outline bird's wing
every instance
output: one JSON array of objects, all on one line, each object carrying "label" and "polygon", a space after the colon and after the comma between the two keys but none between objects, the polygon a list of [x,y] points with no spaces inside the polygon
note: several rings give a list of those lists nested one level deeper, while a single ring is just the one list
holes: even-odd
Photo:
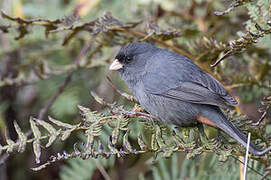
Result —
[{"label": "bird's wing", "polygon": [[[172,52],[166,51],[168,53],[158,57],[153,56],[154,60],[146,66],[146,73],[143,81],[145,90],[150,93],[180,100],[193,103],[207,104],[225,107],[235,106],[239,104],[238,103],[217,80],[207,73],[203,71],[196,65],[192,62],[183,56]],[[157,60],[158,58],[161,59],[161,57],[164,61]]]},{"label": "bird's wing", "polygon": [[213,92],[207,88],[199,84],[191,82],[183,82],[179,87],[170,89],[167,91],[159,95],[161,95],[167,97],[176,99],[188,102],[202,104],[207,104],[225,107],[229,109],[229,106],[233,106],[237,105],[237,103],[231,95],[223,95]]}]

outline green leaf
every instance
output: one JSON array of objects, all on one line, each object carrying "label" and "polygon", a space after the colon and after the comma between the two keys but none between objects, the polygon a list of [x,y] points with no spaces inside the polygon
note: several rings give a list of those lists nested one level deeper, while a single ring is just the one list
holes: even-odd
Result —
[{"label": "green leaf", "polygon": [[88,108],[84,107],[80,105],[77,105],[77,106],[84,118],[83,119],[84,121],[93,123],[99,121],[100,121],[101,117],[101,114],[97,113],[96,111],[92,111]]},{"label": "green leaf", "polygon": [[146,144],[144,142],[141,135],[139,133],[137,140],[138,138],[138,143],[140,147],[140,149],[144,151],[148,150],[148,148]]},{"label": "green leaf", "polygon": [[199,148],[194,149],[190,152],[188,153],[186,157],[189,159],[190,159],[197,156],[198,155],[200,155],[203,151],[203,147],[199,147]]},{"label": "green leaf", "polygon": [[15,142],[13,140],[6,138],[7,146],[7,151],[6,149],[7,153],[9,153],[13,152],[13,150],[16,146]]},{"label": "green leaf", "polygon": [[121,118],[117,118],[116,123],[116,125],[112,132],[112,142],[114,146],[116,143],[117,143],[120,131],[120,126]]},{"label": "green leaf", "polygon": [[112,142],[112,138],[110,137],[109,137],[108,142],[108,147],[111,153],[114,154],[116,154],[119,158],[120,156],[120,154],[118,150],[117,150]]},{"label": "green leaf", "polygon": [[27,140],[27,136],[21,131],[21,129],[16,121],[14,121],[14,126],[19,138],[19,142],[18,140],[19,143],[18,152],[24,152]]},{"label": "green leaf", "polygon": [[33,142],[33,148],[35,156],[36,163],[40,163],[41,147],[40,143],[41,133],[38,128],[36,123],[35,122],[31,116],[30,118],[30,123],[31,127],[35,140]]},{"label": "green leaf", "polygon": [[158,149],[158,145],[156,137],[156,130],[153,134],[152,132],[151,139],[151,149],[155,151]]},{"label": "green leaf", "polygon": [[57,137],[60,133],[60,131],[58,131],[50,124],[42,120],[36,119],[35,120],[36,122],[47,130],[50,134],[48,142],[46,145],[46,148],[52,145],[52,144],[56,139]]},{"label": "green leaf", "polygon": [[74,129],[69,129],[67,130],[66,130],[62,132],[61,141],[65,141],[70,135]]},{"label": "green leaf", "polygon": [[129,130],[127,130],[123,137],[123,145],[129,152],[134,153],[135,151],[135,149],[134,151],[128,139],[129,135]]},{"label": "green leaf", "polygon": [[86,150],[85,153],[88,154],[93,154],[94,138],[93,127],[91,127],[91,128],[85,131],[86,136],[87,134],[87,138],[86,147],[85,145]]},{"label": "green leaf", "polygon": [[50,121],[57,125],[58,126],[66,128],[71,129],[75,128],[76,126],[68,124],[69,123],[64,123],[53,118],[49,116],[48,117],[49,121]]}]

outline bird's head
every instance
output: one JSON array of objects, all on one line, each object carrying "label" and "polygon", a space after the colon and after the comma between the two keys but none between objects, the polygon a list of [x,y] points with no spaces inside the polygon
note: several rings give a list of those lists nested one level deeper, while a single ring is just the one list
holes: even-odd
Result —
[{"label": "bird's head", "polygon": [[152,54],[152,53],[155,49],[155,47],[150,44],[146,43],[130,43],[121,48],[117,55],[116,55],[115,59],[110,66],[109,69],[113,71],[119,71],[121,75],[126,74],[133,74],[143,72],[145,68],[145,65],[148,59]]}]

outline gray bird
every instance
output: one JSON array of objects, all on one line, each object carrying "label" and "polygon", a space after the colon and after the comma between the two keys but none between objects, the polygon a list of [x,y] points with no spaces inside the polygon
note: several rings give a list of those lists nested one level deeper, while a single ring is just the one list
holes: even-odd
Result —
[{"label": "gray bird", "polygon": [[[126,83],[141,105],[149,113],[165,124],[174,124],[180,126],[194,126],[202,123],[220,129],[246,147],[247,141],[246,135],[242,132],[229,121],[222,112],[219,107],[230,108],[239,104],[227,91],[220,82],[219,82],[209,74],[201,69],[194,63],[184,56],[174,52],[159,48],[147,43],[130,43],[120,49],[113,63],[111,64],[109,69],[118,71],[121,77]],[[271,146],[262,152],[255,144],[250,143],[249,151],[255,155],[262,155],[271,150]]]}]

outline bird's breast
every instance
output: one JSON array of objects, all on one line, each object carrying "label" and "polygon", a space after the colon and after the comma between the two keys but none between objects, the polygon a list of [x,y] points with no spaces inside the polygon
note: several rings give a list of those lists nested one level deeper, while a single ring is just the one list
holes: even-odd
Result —
[{"label": "bird's breast", "polygon": [[129,78],[124,79],[128,86],[142,107],[149,113],[155,117],[159,120],[167,124],[174,124],[184,126],[188,126],[193,125],[197,123],[197,117],[199,114],[197,105],[182,101],[162,96],[163,95],[157,95],[153,94],[145,89],[143,82],[138,78]]}]

